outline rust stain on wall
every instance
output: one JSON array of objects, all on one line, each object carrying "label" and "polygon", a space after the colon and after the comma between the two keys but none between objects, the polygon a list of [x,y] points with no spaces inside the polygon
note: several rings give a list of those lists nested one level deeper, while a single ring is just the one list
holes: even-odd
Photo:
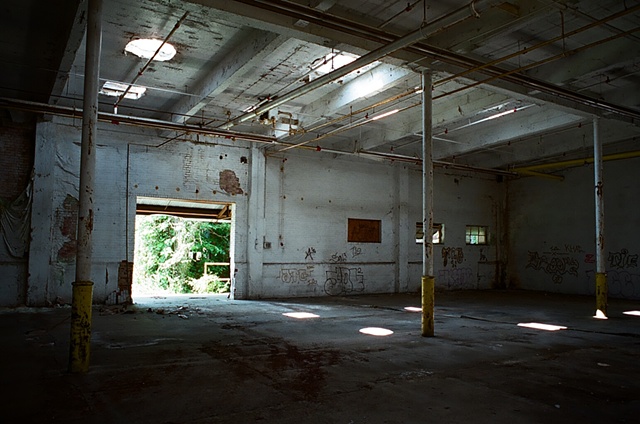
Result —
[{"label": "rust stain on wall", "polygon": [[243,194],[243,190],[240,186],[239,180],[234,171],[230,170],[222,170],[219,175],[219,184],[221,189],[227,193],[233,195],[239,194]]}]

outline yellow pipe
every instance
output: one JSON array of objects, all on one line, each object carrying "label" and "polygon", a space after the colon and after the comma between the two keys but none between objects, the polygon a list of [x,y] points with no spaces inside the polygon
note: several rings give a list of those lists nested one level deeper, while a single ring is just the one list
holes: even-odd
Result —
[{"label": "yellow pipe", "polygon": [[[591,157],[589,158],[577,159],[551,163],[530,166],[511,169],[513,171],[519,173],[528,171],[532,171],[544,169],[583,165],[593,163],[595,158]],[[631,151],[622,153],[606,155],[602,157],[603,161],[616,160],[640,157],[640,151]]]},{"label": "yellow pipe", "polygon": [[69,372],[74,373],[84,373],[88,372],[90,352],[91,324],[92,314],[92,298],[93,282],[88,281],[73,282],[72,299],[72,312],[70,343]]},{"label": "yellow pipe", "polygon": [[597,308],[596,317],[605,318],[607,317],[607,302],[608,288],[606,276],[606,273],[596,273],[596,306]]},{"label": "yellow pipe", "polygon": [[517,170],[519,171],[515,171],[520,175],[526,175],[533,176],[562,181],[563,181],[565,177],[556,175],[548,174],[543,173],[529,170]]},{"label": "yellow pipe", "polygon": [[432,276],[422,276],[422,320],[421,325],[423,337],[430,337],[434,336],[434,298],[435,278]]}]

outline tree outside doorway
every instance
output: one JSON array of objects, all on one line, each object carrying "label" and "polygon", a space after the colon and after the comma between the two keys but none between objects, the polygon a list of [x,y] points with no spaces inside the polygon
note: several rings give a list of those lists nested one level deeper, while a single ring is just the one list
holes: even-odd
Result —
[{"label": "tree outside doorway", "polygon": [[170,294],[177,293],[229,293],[230,279],[230,235],[231,223],[223,221],[213,221],[190,219],[166,215],[136,215],[134,271],[133,291],[138,295]]}]

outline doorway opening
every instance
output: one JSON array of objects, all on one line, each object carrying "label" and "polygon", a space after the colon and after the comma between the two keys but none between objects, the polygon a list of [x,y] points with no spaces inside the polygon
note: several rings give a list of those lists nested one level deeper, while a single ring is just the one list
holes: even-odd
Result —
[{"label": "doorway opening", "polygon": [[226,294],[232,290],[233,240],[233,204],[142,197],[138,197],[136,205],[134,263],[133,271],[132,298],[158,296]]}]

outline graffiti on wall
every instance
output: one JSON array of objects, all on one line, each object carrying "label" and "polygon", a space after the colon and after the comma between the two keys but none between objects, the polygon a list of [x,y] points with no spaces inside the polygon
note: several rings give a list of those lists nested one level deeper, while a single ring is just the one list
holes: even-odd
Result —
[{"label": "graffiti on wall", "polygon": [[484,255],[484,250],[485,249],[481,248],[479,253],[480,255],[478,262],[483,263],[489,262],[488,261],[488,260],[485,254]]},{"label": "graffiti on wall", "polygon": [[477,278],[474,274],[471,268],[454,268],[450,269],[445,269],[439,270],[437,280],[439,284],[446,284],[447,289],[456,290],[476,288]]},{"label": "graffiti on wall", "polygon": [[312,275],[314,268],[313,266],[309,266],[302,268],[281,268],[279,278],[283,283],[288,284],[305,284],[311,286],[317,285],[317,281]]},{"label": "graffiti on wall", "polygon": [[351,268],[343,266],[335,266],[326,271],[326,280],[324,286],[324,290],[327,295],[332,296],[344,295],[355,292],[363,292],[365,289],[363,272],[361,268]]},{"label": "graffiti on wall", "polygon": [[[640,274],[630,272],[622,270],[609,270],[607,273],[607,277],[608,295],[615,298],[636,299],[640,299]],[[585,282],[588,286],[591,294],[595,294],[595,270],[590,270],[585,272],[586,278]]]},{"label": "graffiti on wall", "polygon": [[316,252],[315,248],[313,247],[309,247],[306,252],[305,255],[305,260],[309,259],[312,261],[314,260],[313,256]]},{"label": "graffiti on wall", "polygon": [[458,264],[462,263],[464,259],[464,252],[462,248],[445,247],[442,249],[443,267],[446,267],[449,263],[452,268],[456,268]]},{"label": "graffiti on wall", "polygon": [[347,258],[347,256],[346,252],[340,253],[335,252],[329,259],[329,262],[334,263],[339,263],[346,262]]},{"label": "graffiti on wall", "polygon": [[629,250],[625,248],[617,252],[609,252],[608,260],[609,264],[609,268],[614,269],[637,268],[638,262],[638,254],[629,254]]},{"label": "graffiti on wall", "polygon": [[567,250],[563,251],[557,247],[552,247],[550,251],[541,253],[536,251],[528,251],[528,262],[525,268],[530,268],[537,271],[542,271],[550,275],[554,284],[561,284],[566,275],[578,276],[579,261],[574,257]]}]

